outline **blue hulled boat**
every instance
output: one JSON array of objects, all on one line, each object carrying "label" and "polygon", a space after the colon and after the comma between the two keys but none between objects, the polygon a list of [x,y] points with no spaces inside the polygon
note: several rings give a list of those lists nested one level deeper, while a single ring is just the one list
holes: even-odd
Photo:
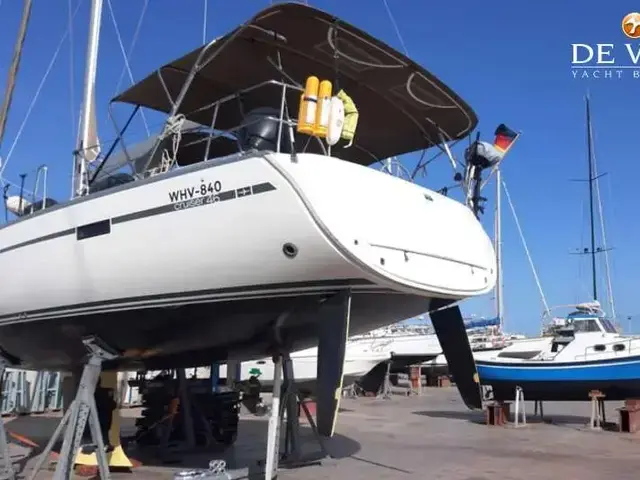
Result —
[{"label": "blue hulled boat", "polygon": [[527,400],[587,401],[590,390],[599,390],[606,394],[606,400],[621,400],[640,396],[640,337],[621,336],[595,303],[581,305],[566,317],[565,325],[556,328],[554,336],[535,339],[536,350],[530,350],[527,358],[523,358],[522,347],[516,344],[504,349],[493,358],[485,360],[476,360],[480,383],[492,387],[493,395],[496,400],[509,400],[514,398],[516,387],[521,387]]},{"label": "blue hulled boat", "polygon": [[601,390],[608,400],[622,400],[636,397],[640,398],[640,338],[620,335],[612,323],[605,316],[597,301],[596,254],[607,252],[606,248],[596,248],[593,206],[593,184],[596,179],[593,156],[591,120],[588,96],[586,102],[589,185],[591,245],[579,252],[591,256],[593,296],[594,302],[576,305],[576,309],[555,325],[546,336],[517,342],[499,352],[496,356],[481,360],[476,359],[477,370],[481,384],[492,387],[494,400],[514,400],[516,388],[521,387],[524,391],[524,398],[530,400],[588,400],[590,390]]}]

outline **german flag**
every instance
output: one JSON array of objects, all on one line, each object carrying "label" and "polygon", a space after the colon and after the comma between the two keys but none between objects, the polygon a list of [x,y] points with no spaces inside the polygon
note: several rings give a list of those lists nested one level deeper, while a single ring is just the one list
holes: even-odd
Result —
[{"label": "german flag", "polygon": [[515,132],[508,127],[504,124],[500,124],[497,128],[495,132],[495,136],[494,145],[502,154],[506,153],[509,149],[519,134]]}]

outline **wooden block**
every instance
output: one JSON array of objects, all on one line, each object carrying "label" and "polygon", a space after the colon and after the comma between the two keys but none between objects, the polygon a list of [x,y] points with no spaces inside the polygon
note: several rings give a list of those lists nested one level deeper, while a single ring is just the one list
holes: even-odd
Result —
[{"label": "wooden block", "polygon": [[486,424],[492,426],[501,426],[505,424],[504,409],[504,405],[497,403],[491,403],[486,405]]},{"label": "wooden block", "polygon": [[443,375],[438,377],[438,386],[441,387],[449,387],[451,386],[451,382],[449,377],[445,375]]},{"label": "wooden block", "polygon": [[625,407],[619,408],[619,431],[627,433],[637,433],[640,429],[640,409],[628,409]]},{"label": "wooden block", "polygon": [[510,413],[511,403],[513,402],[503,402],[501,405],[502,411],[502,415],[505,423],[509,421],[510,417]]},{"label": "wooden block", "polygon": [[636,410],[640,409],[640,399],[629,399],[625,400],[625,408],[629,409],[630,410]]}]

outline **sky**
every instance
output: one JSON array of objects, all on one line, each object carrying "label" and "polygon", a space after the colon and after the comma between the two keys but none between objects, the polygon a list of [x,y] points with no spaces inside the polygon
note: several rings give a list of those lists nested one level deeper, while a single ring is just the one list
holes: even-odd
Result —
[{"label": "sky", "polygon": [[[640,90],[640,79],[633,79],[628,70],[623,78],[573,78],[571,65],[572,43],[604,43],[640,45],[640,40],[628,40],[621,31],[621,19],[638,5],[632,1],[581,1],[578,14],[571,2],[555,2],[552,9],[544,2],[500,2],[499,8],[478,1],[428,2],[421,0],[386,0],[391,18],[383,0],[313,0],[312,5],[336,15],[402,51],[440,78],[472,106],[479,118],[478,130],[484,140],[492,140],[494,128],[501,123],[523,133],[503,163],[503,174],[548,304],[554,306],[591,300],[589,258],[570,253],[588,245],[588,183],[573,181],[588,178],[584,95],[590,93],[598,173],[607,173],[599,179],[616,314],[625,330],[640,331],[640,305],[636,299],[640,268],[640,230],[634,197],[640,165],[628,139],[637,138],[637,112],[628,104]],[[68,2],[61,0],[34,3],[24,55],[0,155],[7,164],[4,176],[18,184],[20,173],[27,173],[26,186],[31,190],[38,164],[49,164],[49,195],[59,199],[69,196],[71,165],[81,99],[90,1],[69,0],[77,15],[37,98],[38,87],[69,24]],[[207,41],[230,30],[269,4],[268,0],[223,1],[219,0],[154,0],[148,5],[130,61],[132,76],[136,80],[203,43],[203,32]],[[502,219],[504,302],[505,329],[514,333],[536,333],[540,328],[543,305],[515,222],[504,197]],[[108,101],[129,85],[109,3],[105,0],[96,95],[100,137],[104,143],[115,136],[107,111]],[[6,78],[20,17],[22,1],[0,0],[0,79]],[[144,0],[110,0],[125,51],[129,49],[144,5]],[[433,190],[449,183],[453,173],[443,157],[418,181]],[[492,295],[463,302],[464,314],[493,315]],[[607,311],[611,310],[606,293],[604,254],[598,261],[599,297]],[[482,220],[489,232],[493,231],[494,185],[488,185],[488,209]],[[408,165],[415,165],[416,155],[402,158]],[[29,109],[33,108],[19,137],[18,133]],[[136,132],[142,133],[142,123],[137,119]],[[603,246],[598,222],[598,246]]]}]

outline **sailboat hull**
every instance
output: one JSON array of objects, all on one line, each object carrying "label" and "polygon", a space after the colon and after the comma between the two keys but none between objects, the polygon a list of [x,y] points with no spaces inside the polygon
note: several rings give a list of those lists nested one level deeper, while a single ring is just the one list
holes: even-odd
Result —
[{"label": "sailboat hull", "polygon": [[80,340],[84,335],[97,335],[125,354],[114,365],[143,364],[160,368],[169,362],[195,365],[229,357],[263,356],[271,345],[267,335],[279,314],[290,312],[283,326],[298,349],[317,343],[315,330],[307,327],[317,322],[322,301],[341,290],[352,289],[351,335],[427,311],[432,298],[460,299],[488,292],[495,282],[495,261],[491,244],[479,223],[465,206],[418,186],[379,172],[325,156],[300,154],[294,163],[288,155],[252,152],[195,165],[100,192],[37,212],[0,229],[0,270],[11,273],[0,280],[0,347],[26,367],[59,369],[72,368],[85,356]]}]

